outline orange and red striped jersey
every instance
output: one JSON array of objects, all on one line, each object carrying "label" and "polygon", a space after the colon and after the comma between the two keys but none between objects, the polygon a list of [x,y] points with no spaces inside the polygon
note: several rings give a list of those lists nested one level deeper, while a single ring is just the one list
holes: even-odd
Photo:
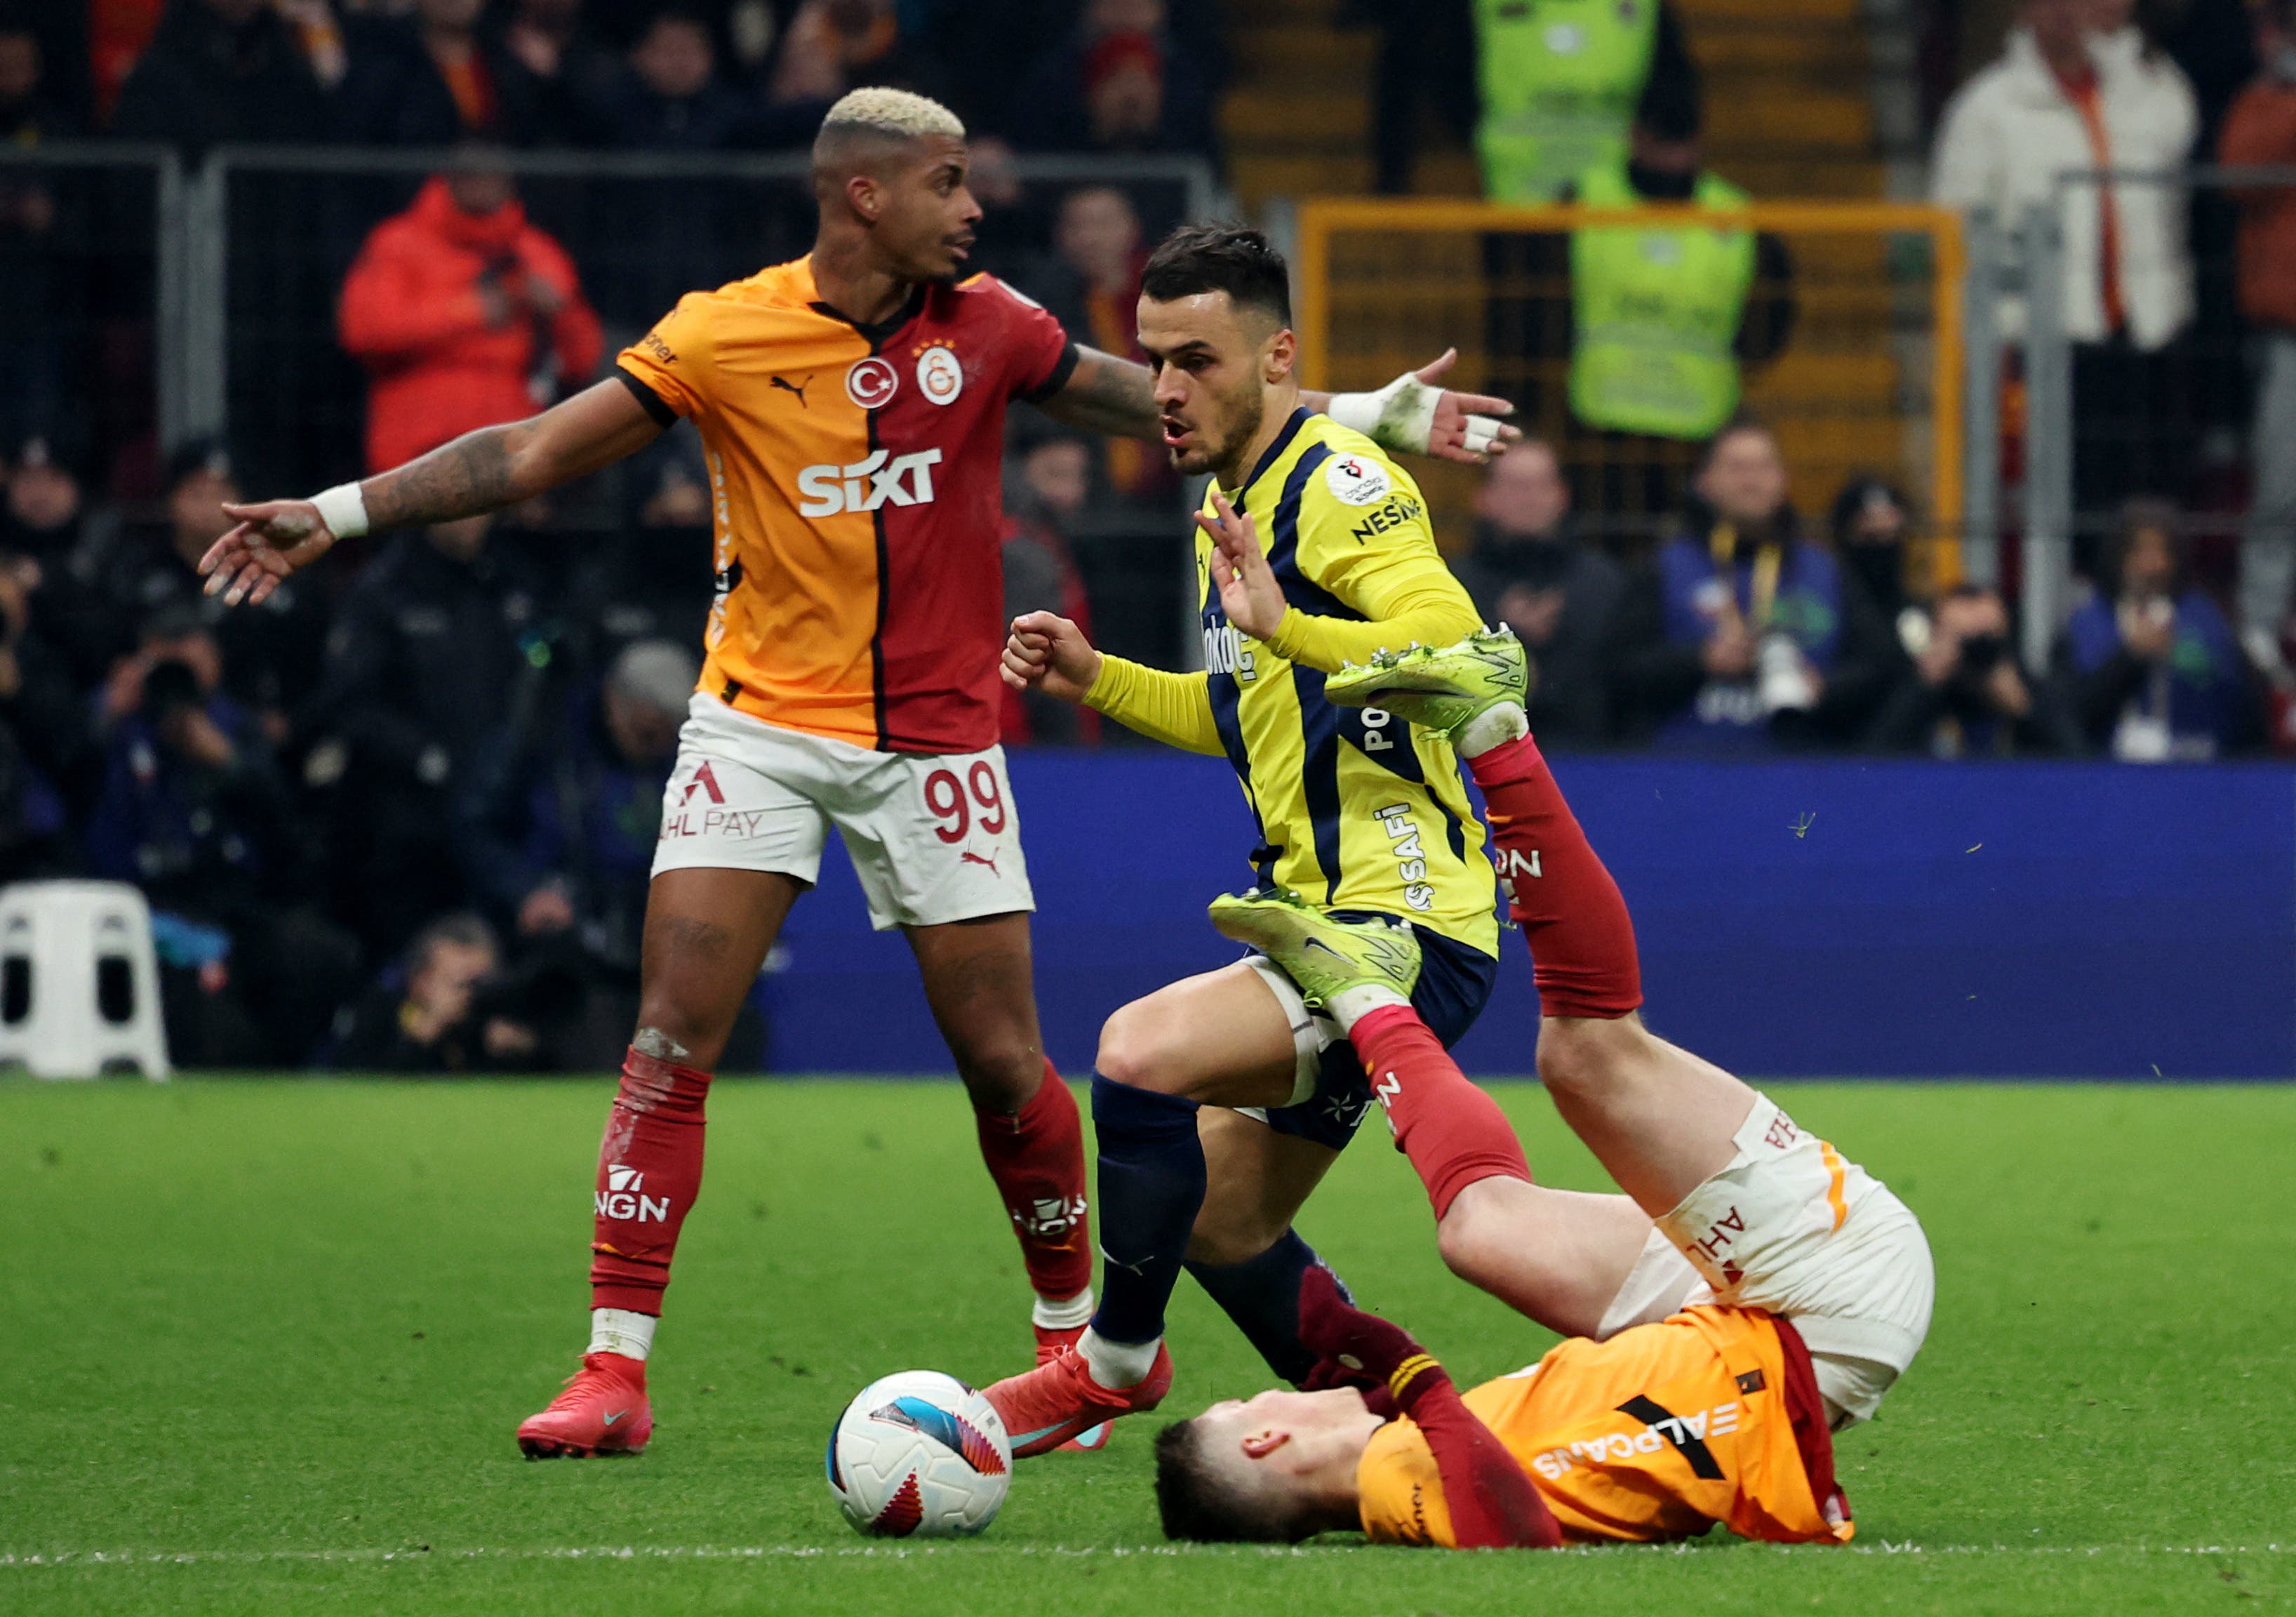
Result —
[{"label": "orange and red striped jersey", "polygon": [[[1832,1446],[1807,1355],[1790,1325],[1761,1310],[1703,1304],[1601,1341],[1575,1337],[1558,1345],[1533,1367],[1464,1392],[1464,1405],[1496,1435],[1526,1473],[1570,1542],[1653,1541],[1699,1536],[1718,1521],[1742,1537],[1772,1542],[1849,1541],[1855,1530],[1833,1479]],[[1363,1529],[1374,1542],[1456,1546],[1435,1455],[1418,1426],[1404,1417],[1374,1432],[1357,1468]]]},{"label": "orange and red striped jersey", "polygon": [[931,753],[972,752],[997,741],[1000,702],[996,664],[1004,639],[1001,475],[1004,415],[1011,399],[1044,400],[1066,384],[1077,351],[1052,315],[990,275],[920,286],[906,308],[882,325],[861,326],[822,300],[808,259],[796,259],[711,291],[693,293],[619,358],[619,375],[658,421],[692,420],[702,436],[710,484],[718,581],[700,688],[770,724],[877,750]]}]

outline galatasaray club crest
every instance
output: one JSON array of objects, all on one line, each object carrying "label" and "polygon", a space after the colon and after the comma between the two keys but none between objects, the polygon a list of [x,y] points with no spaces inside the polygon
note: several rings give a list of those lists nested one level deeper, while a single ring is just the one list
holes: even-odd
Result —
[{"label": "galatasaray club crest", "polygon": [[955,401],[961,392],[964,382],[964,373],[961,362],[950,348],[936,344],[922,349],[917,360],[915,376],[918,387],[929,401],[936,405],[946,406]]}]

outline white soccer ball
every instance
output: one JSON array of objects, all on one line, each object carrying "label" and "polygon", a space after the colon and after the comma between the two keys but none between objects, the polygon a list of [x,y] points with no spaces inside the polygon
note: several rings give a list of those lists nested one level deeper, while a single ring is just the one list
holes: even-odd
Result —
[{"label": "white soccer ball", "polygon": [[884,1377],[865,1388],[846,1408],[831,1433],[826,1459],[828,1484],[848,1520],[863,1534],[890,1537],[958,1537],[980,1533],[993,1521],[1008,1491],[1012,1470],[1011,1444],[999,1416],[984,1395],[950,1375],[931,1371],[907,1371]]}]

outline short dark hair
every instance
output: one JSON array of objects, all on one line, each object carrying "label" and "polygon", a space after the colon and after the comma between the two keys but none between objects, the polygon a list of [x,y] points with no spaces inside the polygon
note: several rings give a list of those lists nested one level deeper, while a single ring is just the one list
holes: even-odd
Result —
[{"label": "short dark hair", "polygon": [[1162,1528],[1168,1539],[1208,1542],[1296,1542],[1314,1532],[1302,1510],[1246,1497],[1213,1469],[1200,1428],[1191,1420],[1174,1423],[1159,1431],[1155,1442],[1156,1474],[1155,1487]]},{"label": "short dark hair", "polygon": [[1273,316],[1282,327],[1292,324],[1289,270],[1283,255],[1258,230],[1220,226],[1184,226],[1175,230],[1152,253],[1142,274],[1143,294],[1160,303],[1213,291],[1225,291],[1237,308],[1250,307]]}]

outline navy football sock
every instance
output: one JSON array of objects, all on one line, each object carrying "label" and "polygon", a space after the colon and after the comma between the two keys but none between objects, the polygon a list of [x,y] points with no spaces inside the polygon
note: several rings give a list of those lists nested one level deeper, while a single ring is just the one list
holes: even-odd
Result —
[{"label": "navy football sock", "polygon": [[1320,1260],[1295,1230],[1287,1229],[1265,1252],[1239,1263],[1219,1266],[1189,1260],[1185,1268],[1246,1336],[1277,1375],[1297,1386],[1315,1364],[1316,1356],[1300,1342],[1298,1333],[1298,1303],[1301,1276]]},{"label": "navy football sock", "polygon": [[1099,1147],[1098,1188],[1103,1270],[1102,1296],[1092,1329],[1111,1342],[1135,1343],[1154,1340],[1163,1334],[1164,1309],[1178,1276],[1206,1187],[1206,1166],[1196,1129],[1198,1103],[1112,1082],[1095,1073],[1092,1082],[1093,1112]]}]

